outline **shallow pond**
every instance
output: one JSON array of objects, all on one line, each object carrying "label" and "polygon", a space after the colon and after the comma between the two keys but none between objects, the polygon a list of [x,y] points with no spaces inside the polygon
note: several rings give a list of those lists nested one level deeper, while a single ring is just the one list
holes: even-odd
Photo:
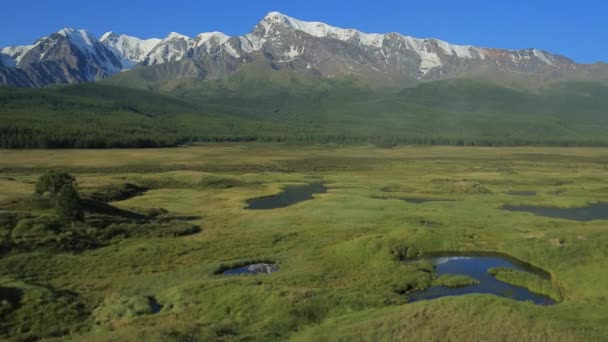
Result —
[{"label": "shallow pond", "polygon": [[278,271],[278,266],[275,264],[261,263],[257,263],[231,269],[226,270],[221,273],[224,275],[229,275],[256,274],[269,274]]},{"label": "shallow pond", "polygon": [[399,200],[414,204],[420,204],[430,202],[452,202],[456,200],[446,199],[432,199],[426,198],[404,197],[373,197],[374,199],[387,200]]},{"label": "shallow pond", "polygon": [[155,298],[153,297],[148,297],[149,304],[150,308],[152,314],[159,314],[163,307],[163,305],[159,304]]},{"label": "shallow pond", "polygon": [[471,255],[454,254],[441,256],[426,257],[416,260],[428,260],[436,266],[436,275],[439,277],[443,275],[465,275],[475,279],[480,283],[459,287],[431,286],[425,290],[407,293],[410,302],[434,299],[449,296],[457,296],[471,294],[489,294],[520,301],[531,301],[538,305],[551,305],[556,303],[551,298],[532,292],[525,288],[512,285],[498,280],[487,271],[496,267],[504,267],[532,273],[546,279],[550,277],[549,273],[503,255]]},{"label": "shallow pond", "polygon": [[452,202],[456,200],[442,199],[435,199],[415,198],[399,198],[399,199],[408,203],[416,204],[420,204],[430,202]]},{"label": "shallow pond", "polygon": [[547,207],[527,205],[515,206],[507,205],[502,208],[504,210],[520,212],[529,212],[539,216],[572,220],[581,221],[604,220],[608,219],[608,202],[600,202],[598,203],[590,204],[584,207],[572,208]]},{"label": "shallow pond", "polygon": [[517,196],[529,197],[536,196],[538,192],[534,191],[511,191],[507,193],[508,195]]},{"label": "shallow pond", "polygon": [[285,186],[284,191],[279,194],[271,196],[252,199],[247,201],[248,205],[247,209],[254,210],[262,210],[282,208],[307,200],[313,199],[313,194],[318,193],[327,193],[327,188],[321,183],[310,183],[312,184],[303,185]]}]

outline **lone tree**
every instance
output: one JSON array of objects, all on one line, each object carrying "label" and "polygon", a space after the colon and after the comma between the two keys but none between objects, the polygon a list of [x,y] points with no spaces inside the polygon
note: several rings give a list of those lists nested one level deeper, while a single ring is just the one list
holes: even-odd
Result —
[{"label": "lone tree", "polygon": [[76,181],[75,177],[65,172],[49,171],[39,177],[35,187],[35,196],[42,196],[47,192],[53,200],[58,218],[65,223],[71,223],[75,221],[80,221],[84,220],[84,216],[79,195],[76,189]]},{"label": "lone tree", "polygon": [[36,184],[35,189],[35,193],[37,196],[41,196],[48,191],[51,197],[56,197],[62,190],[65,185],[69,183],[73,187],[76,180],[73,176],[66,172],[51,171],[47,171],[46,173],[40,176]]},{"label": "lone tree", "polygon": [[65,183],[58,195],[56,199],[56,211],[57,215],[61,221],[66,222],[82,221],[84,218],[84,214],[82,209],[81,204],[80,198],[77,191],[72,183]]}]

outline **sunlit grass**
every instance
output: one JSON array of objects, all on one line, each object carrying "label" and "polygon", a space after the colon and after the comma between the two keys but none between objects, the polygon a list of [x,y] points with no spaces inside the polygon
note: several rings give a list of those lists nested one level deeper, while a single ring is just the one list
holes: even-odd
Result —
[{"label": "sunlit grass", "polygon": [[[591,201],[608,200],[605,182],[608,171],[608,149],[406,147],[388,150],[365,147],[308,147],[252,144],[211,146],[157,150],[59,151],[43,151],[0,151],[0,167],[6,170],[6,198],[18,199],[29,195],[32,185],[25,183],[52,165],[75,173],[81,188],[91,189],[127,182],[151,187],[144,195],[112,203],[121,208],[163,208],[172,213],[192,217],[191,222],[203,228],[200,234],[178,238],[135,238],[79,254],[38,252],[5,254],[0,260],[0,275],[50,288],[75,292],[92,312],[112,312],[95,328],[87,317],[80,339],[167,339],[192,335],[204,339],[305,340],[553,340],[600,339],[606,336],[608,301],[606,297],[608,260],[605,221],[575,222],[501,210],[504,204],[575,206]],[[402,292],[432,284],[430,273],[398,259],[421,253],[450,250],[503,252],[552,273],[551,291],[558,291],[564,302],[547,308],[490,296],[476,295],[407,304]],[[322,180],[329,191],[283,209],[246,211],[246,199],[279,193],[284,186]],[[281,270],[271,275],[225,277],[214,273],[220,266],[250,260],[275,261]],[[159,314],[119,317],[125,303],[140,303],[142,296],[152,296],[164,307]],[[390,197],[431,197],[455,200],[450,202],[409,203],[373,198],[384,195]],[[464,181],[482,184],[489,192],[462,191],[453,185]],[[510,196],[509,191],[537,191],[534,197]],[[231,187],[209,186],[208,178]]]}]

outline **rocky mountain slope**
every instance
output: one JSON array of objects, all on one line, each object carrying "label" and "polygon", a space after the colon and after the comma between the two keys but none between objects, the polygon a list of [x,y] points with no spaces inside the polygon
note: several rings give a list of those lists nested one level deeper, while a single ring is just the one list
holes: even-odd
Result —
[{"label": "rocky mountain slope", "polygon": [[19,86],[40,86],[57,83],[76,83],[95,80],[115,74],[121,70],[122,66],[119,57],[105,45],[100,43],[95,37],[85,30],[63,29],[49,36],[41,38],[32,45],[26,46],[3,48],[1,52],[5,61],[8,59],[9,66],[0,69],[0,84]]},{"label": "rocky mountain slope", "polygon": [[59,83],[75,83],[98,80],[126,71],[121,77],[132,75],[151,81],[164,81],[188,78],[205,80],[225,78],[241,70],[244,66],[256,63],[267,67],[268,72],[275,70],[292,70],[324,77],[355,75],[381,83],[400,83],[447,79],[476,73],[497,74],[550,75],[554,77],[584,72],[590,66],[580,65],[567,58],[537,49],[511,50],[455,45],[436,39],[419,39],[395,33],[381,34],[370,34],[351,29],[342,29],[318,22],[306,22],[272,11],[246,35],[231,37],[219,32],[202,33],[192,38],[173,32],[163,39],[142,39],[108,32],[98,40],[85,30],[63,29],[28,46],[7,47],[0,50],[0,85],[36,87]]}]

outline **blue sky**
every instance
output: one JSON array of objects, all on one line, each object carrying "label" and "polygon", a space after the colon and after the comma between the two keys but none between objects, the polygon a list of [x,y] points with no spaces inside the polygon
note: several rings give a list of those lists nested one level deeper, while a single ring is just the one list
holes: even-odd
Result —
[{"label": "blue sky", "polygon": [[514,49],[534,47],[565,55],[579,62],[608,61],[608,0],[551,0],[509,0],[505,1],[483,0],[436,0],[432,1],[388,0],[342,1],[320,0],[217,0],[213,1],[201,0],[123,0],[85,1],[65,0],[59,1],[39,0],[19,1],[4,1],[0,8],[0,46],[28,44],[63,27],[85,28],[98,36],[110,30],[143,38],[162,37],[172,31],[192,36],[202,32],[219,30],[233,36],[246,33],[270,11],[279,11],[301,20],[322,21],[339,27],[356,28],[366,32],[396,32],[422,38],[429,37],[439,38],[454,43]]}]

